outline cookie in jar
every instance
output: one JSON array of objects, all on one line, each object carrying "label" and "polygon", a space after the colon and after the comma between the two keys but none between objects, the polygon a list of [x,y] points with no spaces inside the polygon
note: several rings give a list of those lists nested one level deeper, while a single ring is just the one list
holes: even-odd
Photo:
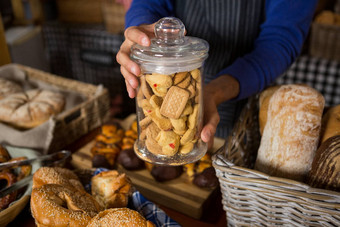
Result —
[{"label": "cookie in jar", "polygon": [[159,20],[155,26],[155,38],[151,40],[151,45],[147,47],[136,44],[132,47],[131,58],[140,66],[142,73],[139,78],[139,85],[136,100],[136,104],[138,127],[138,137],[134,146],[134,150],[139,157],[145,161],[157,164],[174,165],[181,165],[199,160],[207,152],[207,145],[201,140],[200,135],[203,121],[202,74],[203,64],[208,55],[209,46],[207,42],[199,38],[184,36],[185,27],[179,19],[171,17],[167,17]]}]

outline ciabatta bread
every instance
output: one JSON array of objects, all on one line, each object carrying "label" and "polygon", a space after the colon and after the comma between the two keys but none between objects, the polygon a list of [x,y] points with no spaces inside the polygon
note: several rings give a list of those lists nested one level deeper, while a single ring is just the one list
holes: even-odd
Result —
[{"label": "ciabatta bread", "polygon": [[65,103],[65,99],[63,95],[59,93],[54,92],[45,90],[28,90],[30,91],[18,93],[10,95],[0,101],[0,121],[4,122],[19,128],[32,128],[37,126],[48,120],[50,117],[59,113],[63,110]]},{"label": "ciabatta bread", "polygon": [[18,93],[18,92],[22,92],[22,90],[21,86],[11,81],[1,78],[0,79],[0,99],[2,99],[11,94]]},{"label": "ciabatta bread", "polygon": [[309,170],[318,144],[321,125],[321,121],[324,105],[324,99],[322,95],[314,89],[303,85],[284,85],[277,89],[273,94],[269,101],[266,124],[265,124],[256,162],[255,168],[270,175],[298,180],[303,180]]}]

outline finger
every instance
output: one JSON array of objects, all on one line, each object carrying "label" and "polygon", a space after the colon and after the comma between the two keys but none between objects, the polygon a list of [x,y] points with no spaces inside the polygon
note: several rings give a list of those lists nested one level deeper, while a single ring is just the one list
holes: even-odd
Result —
[{"label": "finger", "polygon": [[131,86],[127,80],[125,80],[127,91],[130,98],[134,98],[136,93],[135,92],[135,91]]},{"label": "finger", "polygon": [[148,36],[145,32],[142,31],[138,28],[134,26],[133,27],[129,27],[129,28],[125,30],[124,34],[126,38],[134,43],[136,43],[143,46],[149,46],[150,44],[150,40]]},{"label": "finger", "polygon": [[131,60],[128,53],[123,50],[125,49],[122,49],[117,53],[116,58],[117,62],[129,72],[137,76],[140,74],[140,68],[138,65],[138,64]]},{"label": "finger", "polygon": [[208,121],[203,128],[201,134],[201,138],[204,142],[208,143],[207,142],[211,141],[216,131],[217,126],[220,120],[220,118],[218,114],[218,112],[215,112],[211,113],[206,116],[208,120]]},{"label": "finger", "polygon": [[138,86],[138,81],[135,75],[131,74],[125,67],[121,66],[121,72],[123,76],[124,77],[126,82],[130,85],[131,88],[136,89]]}]

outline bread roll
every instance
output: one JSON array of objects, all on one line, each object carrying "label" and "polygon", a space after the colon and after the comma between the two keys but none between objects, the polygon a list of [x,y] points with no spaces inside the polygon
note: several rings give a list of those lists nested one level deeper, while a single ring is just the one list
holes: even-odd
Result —
[{"label": "bread roll", "polygon": [[262,135],[265,124],[267,120],[267,113],[268,109],[269,101],[272,95],[278,90],[280,86],[272,86],[274,87],[270,87],[261,92],[260,96],[259,97],[259,120],[260,134]]},{"label": "bread roll", "polygon": [[141,227],[155,227],[155,226],[152,222],[147,220],[138,212],[134,210],[127,208],[114,208],[110,209],[107,209],[99,213],[94,217],[91,220],[86,227]]},{"label": "bread roll", "polygon": [[114,208],[126,207],[128,202],[129,197],[132,195],[132,185],[131,180],[127,177],[125,173],[120,174],[117,170],[112,170],[110,171],[105,171],[98,174],[92,177],[91,184],[91,190],[94,197],[105,209]]},{"label": "bread roll", "polygon": [[267,121],[264,128],[260,146],[255,166],[256,169],[273,176],[283,177],[302,181],[309,171],[318,144],[321,125],[321,118],[324,106],[324,99],[322,95],[314,89],[303,85],[284,85],[279,88],[272,96],[269,101],[267,117]]},{"label": "bread roll", "polygon": [[1,78],[0,79],[0,99],[2,99],[11,94],[18,93],[18,92],[22,92],[22,88],[17,84],[11,81]]},{"label": "bread roll", "polygon": [[321,139],[321,143],[325,142],[328,138],[338,135],[340,135],[340,104],[329,109],[323,117],[322,120]]},{"label": "bread roll", "polygon": [[64,97],[60,94],[55,92],[44,90],[31,90],[26,92],[18,93],[10,95],[0,101],[0,120],[7,123],[19,128],[26,128],[26,129],[35,127],[47,121],[50,117],[59,113],[63,110],[65,103]]},{"label": "bread roll", "polygon": [[333,190],[340,191],[340,136],[336,136],[330,138],[323,143],[322,143],[320,147],[317,151],[315,157],[313,161],[311,170],[308,176],[307,183],[313,187]]}]

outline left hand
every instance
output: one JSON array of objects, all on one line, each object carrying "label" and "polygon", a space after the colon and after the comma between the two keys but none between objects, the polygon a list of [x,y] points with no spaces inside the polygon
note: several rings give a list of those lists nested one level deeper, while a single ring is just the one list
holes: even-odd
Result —
[{"label": "left hand", "polygon": [[220,120],[220,117],[217,110],[217,105],[214,99],[214,97],[209,88],[208,85],[204,87],[204,93],[203,101],[204,105],[203,109],[204,115],[204,121],[203,119],[204,126],[201,132],[201,138],[204,142],[208,143],[208,149],[210,149],[213,145],[214,139],[214,135],[216,131],[217,126]]},{"label": "left hand", "polygon": [[203,96],[204,108],[203,106],[204,117],[204,124],[203,128],[201,132],[201,138],[204,142],[208,143],[208,149],[212,148],[214,136],[217,126],[220,120],[220,117],[217,110],[217,106],[221,103],[229,100],[236,97],[239,93],[239,83],[236,79],[229,75],[222,75],[217,78],[213,80],[208,84],[204,86]]}]

